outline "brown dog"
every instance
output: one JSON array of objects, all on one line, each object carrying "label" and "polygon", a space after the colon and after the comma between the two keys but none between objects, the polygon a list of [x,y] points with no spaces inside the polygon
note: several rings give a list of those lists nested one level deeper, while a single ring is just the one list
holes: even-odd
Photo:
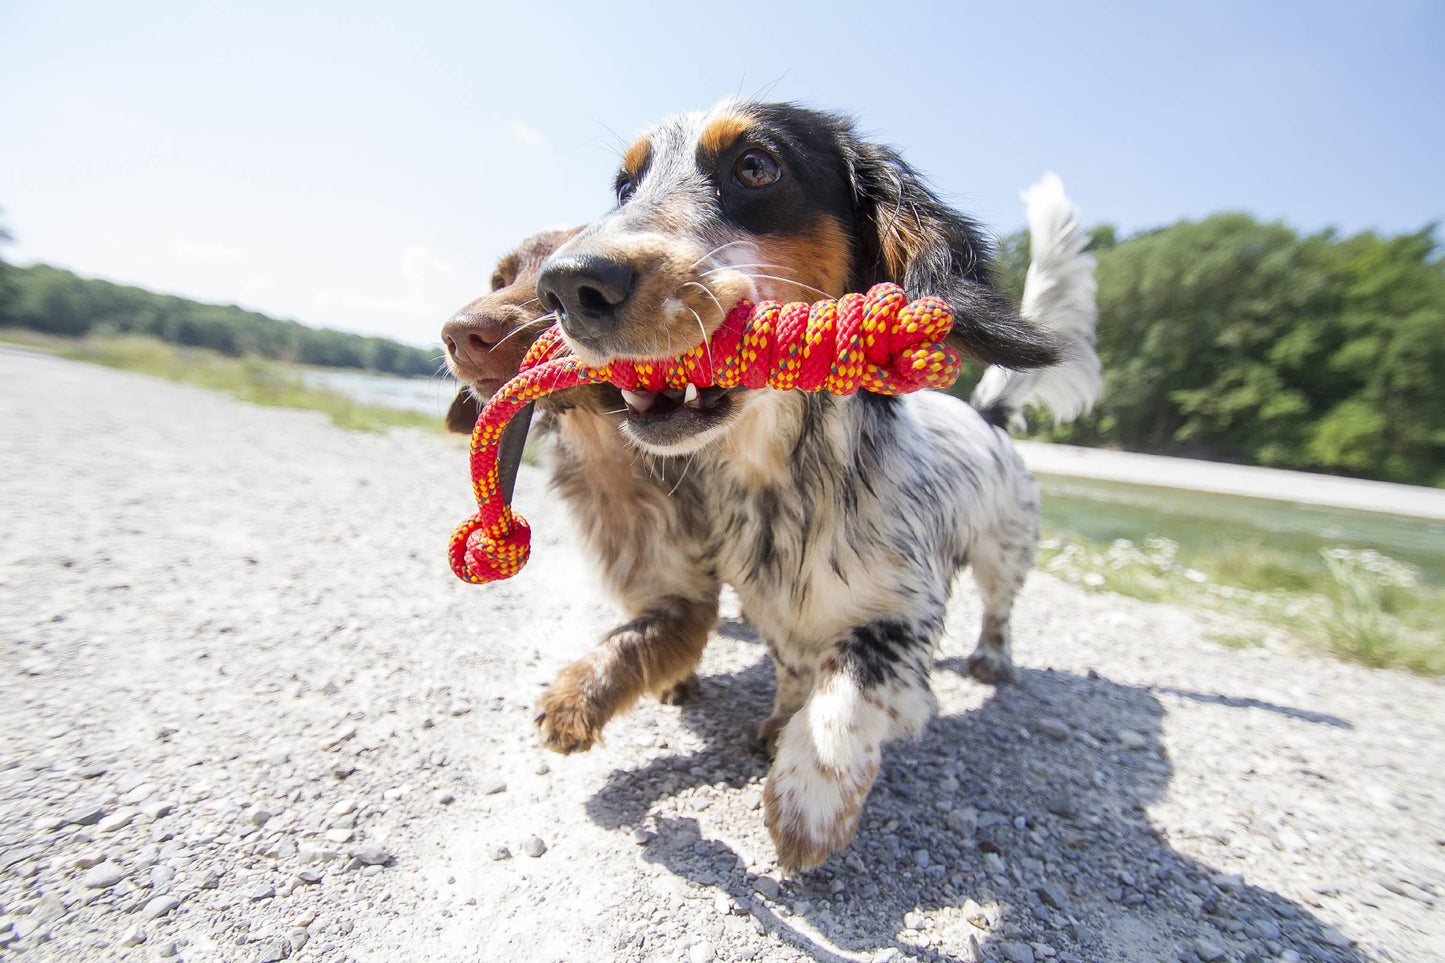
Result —
[{"label": "brown dog", "polygon": [[475,299],[453,315],[441,331],[450,370],[462,385],[446,416],[447,429],[462,434],[471,434],[481,406],[516,372],[528,348],[551,322],[535,297],[535,285],[540,269],[552,252],[576,233],[575,229],[546,231],[528,238],[500,260],[491,278],[491,292]]},{"label": "brown dog", "polygon": [[[685,461],[640,454],[618,431],[627,408],[618,389],[602,383],[553,393],[538,400],[535,432],[555,440],[551,477],[581,532],[609,590],[633,619],[604,638],[601,651],[632,650],[663,653],[637,673],[622,673],[601,688],[584,683],[593,675],[592,656],[564,670],[542,701],[539,725],[550,712],[554,723],[579,701],[608,717],[629,708],[642,694],[651,693],[667,704],[680,704],[697,688],[693,669],[716,619],[716,599],[701,602],[657,589],[668,585],[669,549],[690,534],[674,530],[687,516],[676,513],[677,484],[687,471]],[[449,368],[463,384],[446,417],[449,430],[470,434],[480,407],[516,372],[528,348],[555,318],[545,313],[534,295],[537,276],[551,252],[578,232],[563,230],[534,234],[501,260],[492,278],[492,290],[458,311],[441,330]],[[544,745],[563,753],[589,748],[597,734],[579,718],[573,727],[542,725]]]}]

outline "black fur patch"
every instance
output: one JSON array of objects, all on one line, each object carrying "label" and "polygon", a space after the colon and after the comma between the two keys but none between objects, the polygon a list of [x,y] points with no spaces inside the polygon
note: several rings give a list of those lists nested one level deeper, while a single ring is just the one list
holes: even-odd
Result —
[{"label": "black fur patch", "polygon": [[863,689],[875,688],[900,678],[907,666],[916,662],[919,648],[926,652],[931,643],[928,638],[920,636],[913,625],[899,620],[878,620],[855,628],[839,643],[837,657],[843,670]]}]

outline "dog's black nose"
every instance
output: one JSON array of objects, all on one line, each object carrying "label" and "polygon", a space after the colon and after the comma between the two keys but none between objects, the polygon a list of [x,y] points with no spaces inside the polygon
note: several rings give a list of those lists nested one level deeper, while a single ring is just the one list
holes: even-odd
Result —
[{"label": "dog's black nose", "polygon": [[568,335],[586,339],[599,337],[613,331],[617,325],[616,311],[626,302],[632,291],[636,274],[631,266],[600,256],[582,254],[550,259],[539,276],[536,287],[537,295],[545,310],[558,312],[560,325]]}]

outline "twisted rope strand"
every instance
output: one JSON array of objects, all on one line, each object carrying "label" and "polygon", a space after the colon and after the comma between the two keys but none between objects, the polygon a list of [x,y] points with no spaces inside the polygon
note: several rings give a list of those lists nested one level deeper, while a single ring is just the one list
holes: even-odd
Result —
[{"label": "twisted rope strand", "polygon": [[624,390],[662,391],[692,386],[817,391],[849,396],[861,390],[884,394],[904,394],[928,387],[946,388],[954,382],[962,363],[957,351],[941,343],[951,329],[952,311],[941,299],[927,297],[908,304],[901,288],[885,282],[861,294],[813,303],[739,302],[709,340],[671,359],[618,359],[599,367],[586,366],[572,356],[557,356],[564,346],[558,327],[547,328],[527,352],[517,374],[496,393],[480,413],[471,438],[470,466],[478,512],[455,530],[448,545],[451,568],[461,580],[479,584],[511,577],[525,565],[530,551],[530,526],[501,497],[497,463],[498,446],[504,427],[523,406],[547,394],[584,384],[609,382]]}]

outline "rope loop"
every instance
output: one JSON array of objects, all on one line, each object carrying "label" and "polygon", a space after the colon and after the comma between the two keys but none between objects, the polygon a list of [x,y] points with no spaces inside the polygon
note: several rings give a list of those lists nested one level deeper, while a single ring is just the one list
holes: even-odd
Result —
[{"label": "rope loop", "polygon": [[483,408],[472,434],[470,463],[478,511],[453,533],[448,550],[452,569],[464,582],[483,583],[511,577],[524,566],[530,554],[530,526],[501,498],[496,449],[506,424],[523,406],[547,394],[583,384],[608,382],[624,390],[658,391],[692,386],[817,391],[849,396],[861,390],[885,394],[900,394],[953,384],[962,365],[959,353],[943,343],[952,326],[952,311],[940,298],[928,297],[909,303],[899,285],[884,282],[866,292],[814,303],[740,302],[707,341],[671,359],[616,359],[600,367],[591,367],[566,354],[560,329],[551,326],[529,347],[516,377],[506,383]]}]

